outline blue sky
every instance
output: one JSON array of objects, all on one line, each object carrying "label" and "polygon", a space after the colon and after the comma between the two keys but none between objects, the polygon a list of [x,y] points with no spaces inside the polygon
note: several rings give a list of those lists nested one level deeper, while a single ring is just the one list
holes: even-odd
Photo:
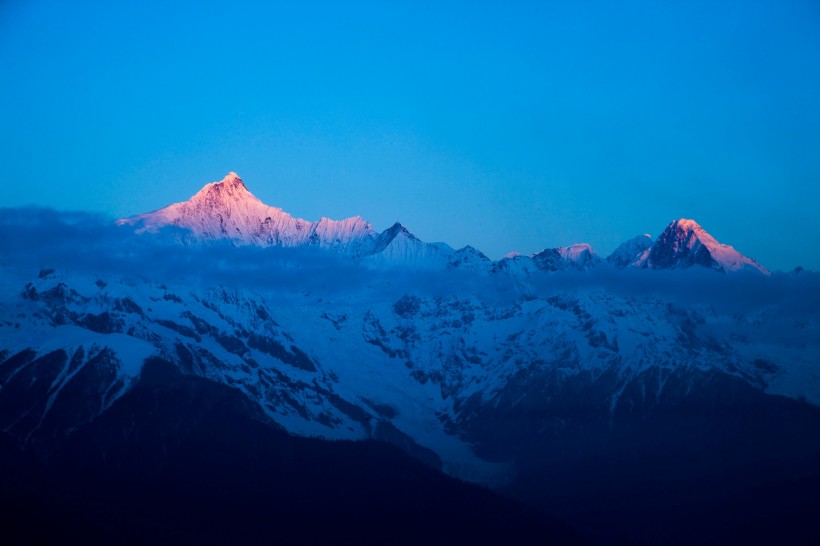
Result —
[{"label": "blue sky", "polygon": [[474,245],[495,259],[508,251],[532,252],[548,247],[587,241],[603,254],[637,233],[657,234],[672,218],[692,217],[718,238],[772,269],[820,268],[820,5],[817,1],[707,2],[407,2],[157,3],[15,1],[0,1],[0,155],[5,182],[0,206],[41,205],[127,216],[187,198],[205,184],[236,170],[260,199],[309,220],[362,215],[382,230],[398,219],[423,240]]}]

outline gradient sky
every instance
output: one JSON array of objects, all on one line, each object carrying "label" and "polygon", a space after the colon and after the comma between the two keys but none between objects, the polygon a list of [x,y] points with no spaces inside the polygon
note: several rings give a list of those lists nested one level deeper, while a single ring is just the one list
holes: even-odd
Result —
[{"label": "gradient sky", "polygon": [[4,180],[0,206],[39,205],[128,216],[188,198],[203,185],[236,170],[259,199],[309,220],[362,215],[382,230],[398,219],[423,240],[474,245],[494,259],[513,249],[524,253],[585,241],[605,256],[621,242],[644,231],[656,236],[673,218],[691,217],[717,238],[773,269],[820,266],[820,1],[670,2],[270,2],[67,2],[0,0],[0,159]]}]

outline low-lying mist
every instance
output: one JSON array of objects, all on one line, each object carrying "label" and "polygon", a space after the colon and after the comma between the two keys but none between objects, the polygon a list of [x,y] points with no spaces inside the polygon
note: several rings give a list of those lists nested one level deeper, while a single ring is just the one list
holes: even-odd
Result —
[{"label": "low-lying mist", "polygon": [[[257,290],[272,295],[281,292],[321,295],[340,295],[367,289],[370,294],[390,298],[407,292],[426,297],[473,297],[487,304],[507,305],[525,298],[545,298],[557,292],[598,291],[620,298],[653,299],[683,306],[706,306],[721,313],[744,316],[760,312],[775,313],[784,317],[784,330],[776,335],[803,343],[820,343],[811,333],[820,313],[820,276],[816,272],[776,273],[769,277],[753,273],[721,273],[696,267],[683,270],[619,270],[605,264],[586,272],[567,271],[516,277],[506,273],[489,273],[453,269],[433,271],[402,267],[372,268],[366,260],[354,260],[337,253],[314,247],[276,247],[232,246],[227,240],[195,245],[180,244],[188,232],[171,226],[154,233],[135,233],[131,226],[118,226],[112,217],[83,212],[67,212],[35,207],[0,209],[0,269],[30,278],[45,268],[70,273],[136,278],[155,283],[184,284],[192,288],[219,285],[233,288]],[[793,331],[800,323],[806,326],[805,336]]]}]

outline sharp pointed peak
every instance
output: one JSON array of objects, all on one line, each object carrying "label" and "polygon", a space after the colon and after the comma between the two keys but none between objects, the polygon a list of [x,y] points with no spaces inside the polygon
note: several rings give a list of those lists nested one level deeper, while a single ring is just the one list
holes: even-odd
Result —
[{"label": "sharp pointed peak", "polygon": [[479,257],[480,259],[489,261],[489,258],[482,252],[476,248],[471,245],[466,245],[463,247],[455,250],[454,254],[462,254],[473,255]]},{"label": "sharp pointed peak", "polygon": [[396,235],[402,233],[415,239],[415,237],[404,225],[397,221],[386,231]]},{"label": "sharp pointed peak", "polygon": [[682,236],[688,239],[695,239],[700,240],[711,245],[721,244],[695,220],[686,218],[679,218],[671,222],[657,239],[660,241],[664,240],[677,239]]},{"label": "sharp pointed peak", "polygon": [[696,230],[704,231],[701,225],[696,221],[692,219],[684,218],[681,218],[674,220],[669,224],[668,228],[679,228],[685,231]]},{"label": "sharp pointed peak", "polygon": [[755,269],[764,274],[769,274],[768,270],[749,257],[745,256],[729,245],[721,243],[692,219],[681,218],[671,222],[654,243],[645,258],[641,259],[639,266],[660,269],[688,267],[694,265],[699,265],[726,272],[747,269]]},{"label": "sharp pointed peak", "polygon": [[226,186],[239,187],[247,189],[244,182],[238,174],[232,171],[231,170],[220,182],[214,182],[213,185],[219,185]]},{"label": "sharp pointed peak", "polygon": [[221,182],[239,181],[240,182],[242,181],[238,174],[234,171],[230,171],[223,179]]},{"label": "sharp pointed peak", "polygon": [[233,200],[247,200],[258,201],[258,199],[250,193],[243,180],[234,172],[229,172],[222,180],[205,184],[189,201],[198,201],[203,199],[210,200],[217,200],[221,201],[226,199]]},{"label": "sharp pointed peak", "polygon": [[388,243],[400,235],[403,235],[408,238],[414,240],[418,240],[407,228],[397,221],[390,227],[379,234],[379,238],[386,244]]}]

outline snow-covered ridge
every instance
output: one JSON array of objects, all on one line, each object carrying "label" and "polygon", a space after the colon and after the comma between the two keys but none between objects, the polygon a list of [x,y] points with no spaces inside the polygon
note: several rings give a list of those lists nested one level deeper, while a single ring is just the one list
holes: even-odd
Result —
[{"label": "snow-covered ridge", "polygon": [[528,274],[535,271],[584,271],[607,264],[618,268],[633,267],[648,269],[684,268],[697,265],[723,272],[749,270],[769,274],[760,264],[716,240],[694,221],[683,218],[672,222],[654,242],[646,233],[624,243],[603,261],[588,244],[576,244],[564,247],[551,248],[526,256],[511,253],[495,263],[471,246],[456,251],[445,243],[427,243],[419,239],[398,222],[380,234],[360,215],[338,221],[326,218],[313,222],[293,217],[282,209],[264,204],[250,192],[238,174],[231,172],[221,181],[207,184],[187,201],[176,203],[155,211],[120,220],[120,224],[136,226],[137,230],[153,232],[164,226],[177,226],[190,231],[192,240],[199,243],[226,239],[237,245],[276,246],[292,247],[309,246],[330,249],[379,267],[399,265],[431,269],[457,268],[518,274]]},{"label": "snow-covered ridge", "polygon": [[[590,407],[611,420],[619,407],[633,409],[632,393],[641,393],[641,399],[656,400],[688,390],[667,386],[670,376],[690,386],[705,373],[744,382],[748,389],[820,403],[820,373],[818,369],[817,321],[789,314],[779,307],[752,305],[740,315],[708,298],[691,302],[676,294],[651,291],[644,295],[610,293],[595,285],[566,289],[546,283],[520,297],[496,297],[507,289],[486,276],[482,291],[454,285],[447,298],[426,291],[426,276],[394,278],[387,272],[373,272],[376,282],[315,294],[298,278],[260,290],[245,288],[244,283],[192,288],[186,280],[159,283],[142,278],[80,274],[48,269],[33,278],[10,269],[0,269],[0,398],[5,405],[5,425],[22,440],[37,434],[54,434],[97,417],[138,380],[143,359],[158,355],[184,372],[232,386],[259,404],[269,417],[292,433],[334,439],[382,438],[385,426],[424,450],[435,452],[447,473],[484,484],[502,484],[511,477],[509,465],[482,459],[468,435],[473,423],[508,403],[573,405],[560,402],[578,399],[581,384],[597,397]],[[478,252],[470,249],[453,253],[472,264],[484,263]],[[700,279],[712,277],[712,291],[726,285],[724,277],[702,273]],[[544,385],[552,395],[524,388],[533,384]],[[48,404],[41,406],[36,392],[49,392]],[[24,403],[6,397],[30,391]]]}]

